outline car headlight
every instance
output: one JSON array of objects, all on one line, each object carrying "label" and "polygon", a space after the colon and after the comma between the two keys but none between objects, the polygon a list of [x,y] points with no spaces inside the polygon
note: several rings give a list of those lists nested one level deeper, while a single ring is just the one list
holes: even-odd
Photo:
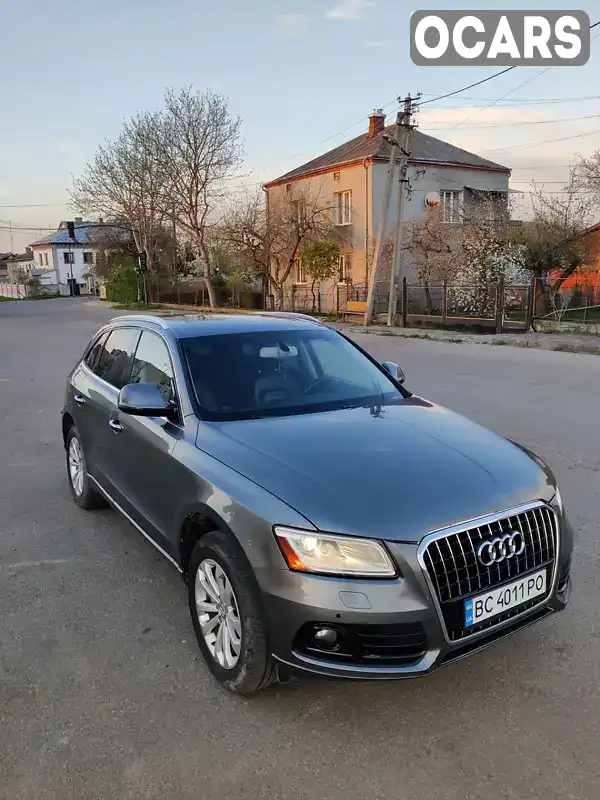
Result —
[{"label": "car headlight", "polygon": [[290,569],[296,571],[335,575],[349,575],[367,577],[394,577],[397,573],[389,555],[381,543],[373,540],[330,535],[318,532],[306,531],[281,527],[275,527],[274,531],[284,557]]}]

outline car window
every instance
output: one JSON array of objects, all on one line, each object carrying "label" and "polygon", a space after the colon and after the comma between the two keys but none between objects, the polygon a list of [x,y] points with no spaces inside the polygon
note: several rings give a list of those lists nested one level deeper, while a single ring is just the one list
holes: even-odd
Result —
[{"label": "car window", "polygon": [[309,346],[313,356],[313,360],[319,373],[345,381],[354,383],[358,380],[363,386],[366,373],[357,372],[356,355],[354,349],[340,348],[336,342],[325,338],[313,338]]},{"label": "car window", "polygon": [[135,350],[140,333],[139,329],[131,328],[117,328],[110,333],[95,365],[94,370],[95,374],[116,388],[121,389],[128,379]]},{"label": "car window", "polygon": [[108,336],[108,333],[104,333],[99,336],[90,349],[85,359],[85,365],[93,371],[99,355]]},{"label": "car window", "polygon": [[290,415],[377,404],[382,405],[401,401],[405,396],[384,372],[374,364],[356,347],[335,331],[322,328],[315,330],[271,330],[180,339],[197,400],[206,418],[226,420],[275,415]]},{"label": "car window", "polygon": [[143,331],[140,338],[133,362],[129,383],[148,382],[158,387],[167,402],[175,399],[173,369],[168,349],[162,338],[158,335],[149,331]]}]

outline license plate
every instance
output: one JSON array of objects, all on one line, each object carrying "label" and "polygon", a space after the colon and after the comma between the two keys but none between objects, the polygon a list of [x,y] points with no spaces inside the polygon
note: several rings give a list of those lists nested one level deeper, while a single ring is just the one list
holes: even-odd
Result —
[{"label": "license plate", "polygon": [[465,623],[466,628],[476,625],[490,618],[501,614],[546,593],[547,574],[545,569],[509,584],[467,600],[464,605]]}]

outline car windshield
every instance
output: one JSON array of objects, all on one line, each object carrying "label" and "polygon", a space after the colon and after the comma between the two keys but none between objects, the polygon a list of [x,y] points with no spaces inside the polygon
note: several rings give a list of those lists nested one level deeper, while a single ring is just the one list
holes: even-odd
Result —
[{"label": "car windshield", "polygon": [[214,420],[227,420],[299,414],[363,406],[391,404],[402,400],[403,395],[390,378],[351,343],[334,331],[323,328],[318,330],[264,331],[184,338],[181,342],[196,397],[205,417]]}]

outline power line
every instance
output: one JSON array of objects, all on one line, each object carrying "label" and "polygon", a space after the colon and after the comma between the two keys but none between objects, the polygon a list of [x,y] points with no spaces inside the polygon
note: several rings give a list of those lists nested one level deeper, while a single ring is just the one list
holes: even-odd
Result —
[{"label": "power line", "polygon": [[[466,126],[463,130],[498,128],[515,127],[521,127],[527,125],[534,125],[572,122],[599,118],[600,114],[593,114],[584,116],[560,118],[556,118],[545,120],[534,120],[509,123],[495,123]],[[450,131],[462,123],[457,123],[457,125],[453,125],[450,119],[448,123],[452,127],[442,128],[431,128],[427,126],[427,130],[443,131]],[[439,120],[433,124],[439,124],[443,121]]]},{"label": "power line", "polygon": [[491,75],[483,79],[473,83],[467,86],[449,93],[435,97],[429,100],[421,101],[417,106],[417,108],[427,104],[451,97],[492,80],[509,72],[516,68],[515,64]]},{"label": "power line", "polygon": [[540,71],[515,87],[496,100],[492,101],[487,105],[463,119],[462,121],[455,124],[452,129],[460,126],[478,114],[492,107],[516,91],[534,80],[549,71],[551,67],[547,67]]},{"label": "power line", "polygon": [[600,134],[600,128],[593,131],[552,139],[535,142],[528,144],[515,145],[507,147],[481,151],[487,153],[493,153],[516,150],[517,149],[524,149],[530,147],[535,147],[543,144],[559,142],[592,135]]}]

